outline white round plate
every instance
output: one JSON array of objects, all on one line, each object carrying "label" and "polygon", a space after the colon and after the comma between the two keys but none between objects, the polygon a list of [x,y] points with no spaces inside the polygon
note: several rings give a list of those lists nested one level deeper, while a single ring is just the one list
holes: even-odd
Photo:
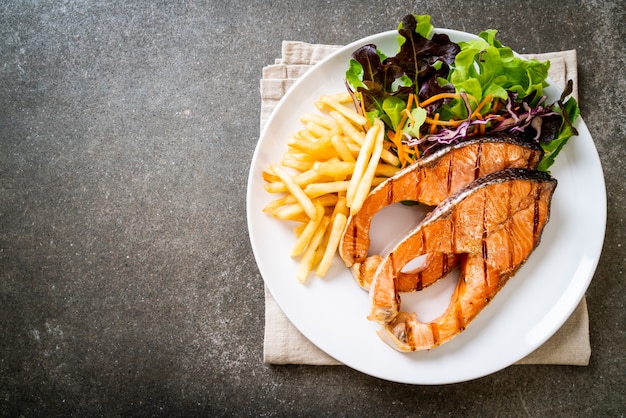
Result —
[{"label": "white round plate", "polygon": [[[587,128],[580,118],[576,124],[579,135],[570,139],[550,171],[559,182],[553,198],[550,220],[544,231],[540,245],[526,263],[463,333],[441,346],[426,352],[402,353],[395,351],[377,336],[378,325],[366,319],[369,311],[368,295],[357,286],[349,271],[337,256],[326,278],[320,279],[312,274],[305,285],[295,279],[298,261],[288,255],[295,241],[291,223],[277,220],[262,212],[262,207],[277,197],[265,191],[262,170],[272,162],[280,161],[289,135],[302,128],[298,118],[308,112],[317,112],[314,103],[321,95],[345,91],[344,76],[352,52],[364,44],[372,43],[389,56],[397,52],[397,31],[389,31],[362,39],[342,48],[313,67],[292,87],[275,109],[262,133],[253,157],[248,181],[247,200],[247,219],[252,248],[261,274],[269,290],[290,321],[315,345],[339,361],[361,372],[391,381],[413,384],[445,384],[471,380],[499,371],[531,353],[555,333],[571,314],[581,300],[592,278],[602,249],[606,220],[606,198],[603,174],[596,148]],[[403,310],[417,309],[421,318],[433,317],[445,309],[453,283],[448,279],[403,300]],[[412,210],[406,207],[393,207],[375,219],[378,230],[406,229]],[[445,33],[455,42],[476,39],[474,35],[452,30],[434,29],[438,33]],[[550,102],[557,100],[561,92],[552,85],[546,89]]]}]

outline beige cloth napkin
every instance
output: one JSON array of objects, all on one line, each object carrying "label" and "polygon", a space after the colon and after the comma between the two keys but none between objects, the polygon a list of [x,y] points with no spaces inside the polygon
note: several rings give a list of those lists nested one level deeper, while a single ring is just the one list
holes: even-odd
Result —
[{"label": "beige cloth napkin", "polygon": [[[265,292],[265,315],[264,362],[274,364],[338,365],[342,364],[318,348],[299,332],[283,313],[266,287]],[[282,45],[282,58],[276,60],[274,64],[264,68],[260,86],[262,99],[261,124],[262,129],[273,109],[292,84],[314,64],[341,47],[336,45],[323,45],[289,41],[284,41]],[[589,337],[589,321],[586,301],[584,297],[571,316],[556,334],[536,350],[515,364],[554,364],[583,366],[588,364],[591,352]],[[568,78],[574,81],[573,96],[577,98],[577,62],[575,50],[551,53],[523,55],[528,58],[535,58],[542,61],[550,60],[551,64],[549,76],[558,86],[564,87]]]}]

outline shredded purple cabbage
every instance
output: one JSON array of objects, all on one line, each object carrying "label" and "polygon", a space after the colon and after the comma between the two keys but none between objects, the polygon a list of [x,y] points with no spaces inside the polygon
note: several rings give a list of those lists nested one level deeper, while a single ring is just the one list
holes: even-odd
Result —
[{"label": "shredded purple cabbage", "polygon": [[[490,129],[491,132],[502,132],[507,131],[513,133],[528,133],[527,128],[530,127],[536,132],[532,139],[535,143],[542,139],[542,129],[544,118],[555,115],[560,117],[560,113],[553,111],[551,106],[546,106],[542,104],[546,101],[546,96],[541,97],[537,104],[532,109],[526,101],[522,101],[520,107],[516,112],[515,107],[516,94],[510,92],[505,107],[507,111],[506,118],[502,120],[498,120],[504,115],[493,115],[483,119],[470,120],[469,118],[452,129],[443,129],[435,134],[430,134],[418,139],[405,134],[404,142],[409,146],[423,145],[430,144],[424,147],[424,154],[428,154],[431,151],[443,145],[455,144],[466,138],[468,132],[471,126],[484,125],[493,121],[497,121]],[[468,114],[473,113],[465,92],[460,94],[463,99],[467,108]]]}]

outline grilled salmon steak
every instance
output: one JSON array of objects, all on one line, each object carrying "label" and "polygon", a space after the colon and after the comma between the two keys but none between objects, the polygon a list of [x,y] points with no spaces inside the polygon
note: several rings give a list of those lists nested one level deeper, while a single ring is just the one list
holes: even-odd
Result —
[{"label": "grilled salmon steak", "polygon": [[[382,257],[374,255],[368,260],[370,242],[370,228],[374,215],[385,206],[398,202],[410,200],[430,206],[437,205],[453,193],[464,187],[474,180],[487,174],[509,168],[535,168],[543,156],[543,151],[539,145],[528,143],[511,134],[500,133],[487,135],[447,147],[419,160],[382,183],[371,192],[358,213],[350,217],[339,247],[339,253],[345,264],[350,267],[358,284],[365,289],[369,289],[372,275]],[[451,271],[458,263],[458,257],[441,253],[437,254],[433,253],[428,255],[424,264],[419,270],[400,274],[399,278],[404,283],[411,283],[402,291],[418,290],[431,284],[440,277]]]},{"label": "grilled salmon steak", "polygon": [[[466,328],[469,324],[527,259],[538,244],[545,225],[548,221],[552,196],[557,184],[556,180],[547,173],[525,169],[508,169],[481,177],[443,201],[385,257],[381,259],[373,278],[370,290],[371,311],[368,318],[383,325],[383,329],[378,332],[381,338],[393,347],[401,351],[413,351],[433,348],[449,340]],[[430,323],[421,323],[415,313],[400,312],[401,300],[397,284],[398,274],[407,263],[418,256],[431,253],[455,255],[460,259],[460,276],[449,305],[442,315]]]}]

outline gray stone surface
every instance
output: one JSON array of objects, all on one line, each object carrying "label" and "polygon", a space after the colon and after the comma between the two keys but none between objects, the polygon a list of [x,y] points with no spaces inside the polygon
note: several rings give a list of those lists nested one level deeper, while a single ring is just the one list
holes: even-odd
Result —
[{"label": "gray stone surface", "polygon": [[[281,416],[307,415],[334,416],[459,416],[622,416],[626,413],[624,361],[625,180],[626,5],[624,1],[482,1],[365,2],[295,1],[210,2],[191,1],[6,1],[0,5],[0,416],[188,416],[192,415]],[[588,293],[592,354],[590,366],[514,366],[475,381],[445,386],[410,386],[378,380],[345,367],[269,366],[262,363],[263,317],[263,283],[251,251],[246,228],[245,193],[248,168],[259,133],[259,80],[262,68],[279,56],[282,39],[344,44],[370,34],[394,28],[405,13],[431,14],[435,25],[472,32],[498,27],[501,40],[521,53],[578,50],[582,113],[602,158],[608,196],[608,227],[602,257]]]}]

